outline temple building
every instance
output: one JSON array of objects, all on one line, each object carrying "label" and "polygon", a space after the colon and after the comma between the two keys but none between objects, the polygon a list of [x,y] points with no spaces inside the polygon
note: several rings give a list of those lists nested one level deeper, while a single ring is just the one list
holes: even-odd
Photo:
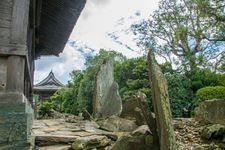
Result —
[{"label": "temple building", "polygon": [[52,71],[51,71],[47,77],[43,80],[37,84],[35,85],[34,86],[34,94],[38,95],[40,101],[41,100],[49,100],[52,95],[58,90],[62,88],[64,85],[57,79]]},{"label": "temple building", "polygon": [[80,14],[86,3],[86,0],[0,0],[0,136],[0,150],[31,150],[34,145],[34,139],[31,134],[31,128],[34,116],[33,113],[34,111],[32,106],[34,101],[33,94],[33,76],[35,68],[34,61],[44,55],[53,55],[58,56],[63,50]]}]

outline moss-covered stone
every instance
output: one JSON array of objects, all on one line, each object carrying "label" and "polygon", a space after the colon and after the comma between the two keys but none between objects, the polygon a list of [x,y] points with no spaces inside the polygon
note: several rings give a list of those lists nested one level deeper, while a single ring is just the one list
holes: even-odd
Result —
[{"label": "moss-covered stone", "polygon": [[208,123],[215,124],[220,124],[225,125],[225,101],[223,100],[215,99],[211,99],[213,100],[207,100],[201,103],[200,104],[195,110],[195,119],[201,123],[204,124],[210,124]]},{"label": "moss-covered stone", "polygon": [[101,136],[93,135],[95,136],[83,137],[77,138],[72,145],[72,149],[77,150],[88,150],[96,148],[103,148],[109,145],[110,144],[110,140],[105,136]]},{"label": "moss-covered stone", "polygon": [[153,137],[150,135],[139,135],[137,136],[123,136],[119,138],[113,146],[111,150],[159,150],[159,145],[155,145],[153,142]]},{"label": "moss-covered stone", "polygon": [[223,125],[217,124],[215,124],[213,125],[206,126],[202,131],[201,134],[202,137],[209,140],[210,139],[223,139],[224,136],[225,138],[225,126]]},{"label": "moss-covered stone", "polygon": [[158,131],[160,147],[161,150],[175,150],[177,149],[176,144],[175,135],[172,122],[172,117],[170,107],[168,91],[167,82],[160,68],[155,61],[154,55],[152,51],[153,50],[149,50],[148,58],[149,70],[149,77],[151,84],[151,88],[153,99],[153,106],[156,118],[156,123]]}]

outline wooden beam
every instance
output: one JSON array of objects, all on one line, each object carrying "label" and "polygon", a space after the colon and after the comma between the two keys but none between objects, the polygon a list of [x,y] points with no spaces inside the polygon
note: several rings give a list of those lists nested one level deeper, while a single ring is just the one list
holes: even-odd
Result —
[{"label": "wooden beam", "polygon": [[15,55],[22,56],[26,56],[27,54],[27,46],[25,45],[21,45],[15,44],[17,45],[13,44],[5,45],[0,44],[0,56],[2,55],[6,56]]},{"label": "wooden beam", "polygon": [[14,0],[13,7],[12,17],[11,30],[10,43],[15,44],[26,44],[27,40],[28,21],[29,13],[29,8],[30,0]]},{"label": "wooden beam", "polygon": [[24,93],[24,82],[25,62],[25,58],[20,56],[10,56],[8,57],[7,66],[7,74],[6,91],[9,92],[15,92]]}]

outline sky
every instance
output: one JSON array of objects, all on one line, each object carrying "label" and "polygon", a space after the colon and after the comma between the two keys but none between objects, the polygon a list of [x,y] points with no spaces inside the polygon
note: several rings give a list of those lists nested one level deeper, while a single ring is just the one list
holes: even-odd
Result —
[{"label": "sky", "polygon": [[92,56],[96,54],[101,48],[108,50],[114,50],[123,53],[127,58],[131,58],[136,57],[143,55],[143,51],[138,47],[133,39],[134,38],[133,34],[128,30],[132,23],[138,22],[143,19],[148,19],[150,15],[153,11],[157,9],[159,0],[88,0],[76,24],[64,49],[62,53],[59,54],[59,57],[53,56],[44,56],[37,60],[35,62],[34,84],[38,83],[46,77],[49,73],[52,70],[58,80],[59,79],[62,83],[66,84],[69,79],[69,73],[73,70],[80,70],[85,69],[84,63],[87,56]]}]

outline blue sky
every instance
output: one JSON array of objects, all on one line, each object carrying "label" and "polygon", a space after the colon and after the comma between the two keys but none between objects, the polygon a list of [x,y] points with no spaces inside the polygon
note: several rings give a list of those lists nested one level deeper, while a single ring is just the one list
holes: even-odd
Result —
[{"label": "blue sky", "polygon": [[64,49],[63,53],[59,53],[59,57],[51,56],[46,57],[42,57],[35,62],[35,68],[34,83],[39,82],[46,77],[51,70],[52,70],[57,78],[62,82],[66,84],[69,79],[69,73],[73,70],[83,69],[85,68],[84,64],[86,56],[94,55],[102,48],[109,50],[115,50],[122,53],[129,58],[134,57],[140,56],[143,52],[137,47],[132,34],[129,30],[130,25],[143,19],[148,19],[153,10],[157,9],[159,0],[92,0],[87,0],[86,6],[83,10],[71,35]]}]

